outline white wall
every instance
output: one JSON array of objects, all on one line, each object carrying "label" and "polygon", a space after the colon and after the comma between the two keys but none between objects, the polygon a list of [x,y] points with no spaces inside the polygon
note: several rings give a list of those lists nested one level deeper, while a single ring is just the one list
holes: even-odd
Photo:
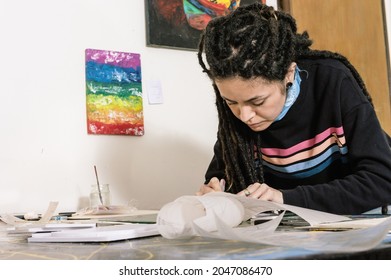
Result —
[{"label": "white wall", "polygon": [[[156,209],[179,196],[194,193],[203,180],[203,176],[211,157],[216,134],[217,122],[213,93],[209,81],[199,68],[195,52],[146,47],[145,33],[144,0],[0,0],[0,134],[0,213],[9,212],[44,211],[50,201],[60,201],[58,211],[71,211],[86,206],[90,185],[95,182],[93,166],[97,165],[101,183],[110,183],[114,204],[125,204],[135,199],[140,209]],[[141,137],[127,136],[106,136],[88,135],[86,131],[84,59],[85,48],[141,53],[144,99],[145,135]],[[147,80],[161,80],[165,102],[161,105],[149,105],[146,96],[146,84]],[[390,2],[385,0],[388,19],[391,19]]]},{"label": "white wall", "polygon": [[[87,206],[90,187],[95,181],[93,165],[97,166],[101,183],[110,183],[113,204],[120,205],[136,199],[136,206],[142,209],[156,209],[179,196],[187,194],[193,195],[203,181],[204,173],[211,158],[216,134],[217,118],[214,103],[214,94],[208,80],[199,67],[195,51],[185,51],[146,47],[144,0],[0,0],[0,53],[1,57],[0,72],[0,213],[9,212],[44,211],[50,201],[59,201],[58,211],[71,211]],[[130,136],[108,136],[88,135],[86,131],[85,75],[84,52],[86,48],[140,53],[143,79],[145,135],[140,137]],[[161,105],[149,105],[146,93],[147,80],[161,80],[165,103]]]}]

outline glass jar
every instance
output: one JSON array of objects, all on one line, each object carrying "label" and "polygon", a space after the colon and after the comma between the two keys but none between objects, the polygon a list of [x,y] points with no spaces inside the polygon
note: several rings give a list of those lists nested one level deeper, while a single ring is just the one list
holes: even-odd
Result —
[{"label": "glass jar", "polygon": [[110,195],[110,191],[109,184],[99,184],[100,190],[100,195],[99,192],[98,185],[94,183],[91,187],[90,196],[90,207],[95,207],[101,205],[109,206],[111,202]]}]

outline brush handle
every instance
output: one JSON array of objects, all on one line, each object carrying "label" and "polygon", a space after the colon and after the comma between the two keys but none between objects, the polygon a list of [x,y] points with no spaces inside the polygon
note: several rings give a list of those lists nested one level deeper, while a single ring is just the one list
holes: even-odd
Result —
[{"label": "brush handle", "polygon": [[96,166],[94,166],[95,173],[97,184],[98,192],[100,201],[103,206],[103,201],[102,197],[101,190],[98,177],[97,170]]}]

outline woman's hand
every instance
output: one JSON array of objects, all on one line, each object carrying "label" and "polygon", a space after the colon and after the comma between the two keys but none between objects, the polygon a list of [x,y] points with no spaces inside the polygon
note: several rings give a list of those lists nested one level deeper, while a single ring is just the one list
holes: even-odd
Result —
[{"label": "woman's hand", "polygon": [[215,177],[213,177],[209,182],[208,184],[205,184],[201,186],[198,192],[196,192],[196,195],[200,196],[210,192],[223,192],[225,189],[225,180],[223,179],[222,178],[219,182],[219,179]]},{"label": "woman's hand", "polygon": [[265,183],[259,184],[261,183],[255,183],[251,185],[249,185],[246,189],[236,194],[238,195],[255,198],[258,199],[270,201],[278,203],[283,203],[283,199],[282,192],[269,186]]}]

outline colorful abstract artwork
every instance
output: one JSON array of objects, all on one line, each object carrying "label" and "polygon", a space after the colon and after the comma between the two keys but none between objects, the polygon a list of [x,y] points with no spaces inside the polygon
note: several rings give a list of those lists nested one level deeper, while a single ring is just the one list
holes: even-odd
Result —
[{"label": "colorful abstract artwork", "polygon": [[250,4],[256,2],[263,2],[266,0],[146,0],[146,19],[147,41],[147,46],[163,47],[183,49],[194,50],[198,48],[199,41],[201,33],[211,19],[223,15],[229,14],[238,7]]},{"label": "colorful abstract artwork", "polygon": [[142,97],[141,69],[140,56],[139,54],[103,50],[85,49],[86,85],[87,129],[89,134],[131,135],[135,135],[139,136],[144,135],[143,102]]}]

